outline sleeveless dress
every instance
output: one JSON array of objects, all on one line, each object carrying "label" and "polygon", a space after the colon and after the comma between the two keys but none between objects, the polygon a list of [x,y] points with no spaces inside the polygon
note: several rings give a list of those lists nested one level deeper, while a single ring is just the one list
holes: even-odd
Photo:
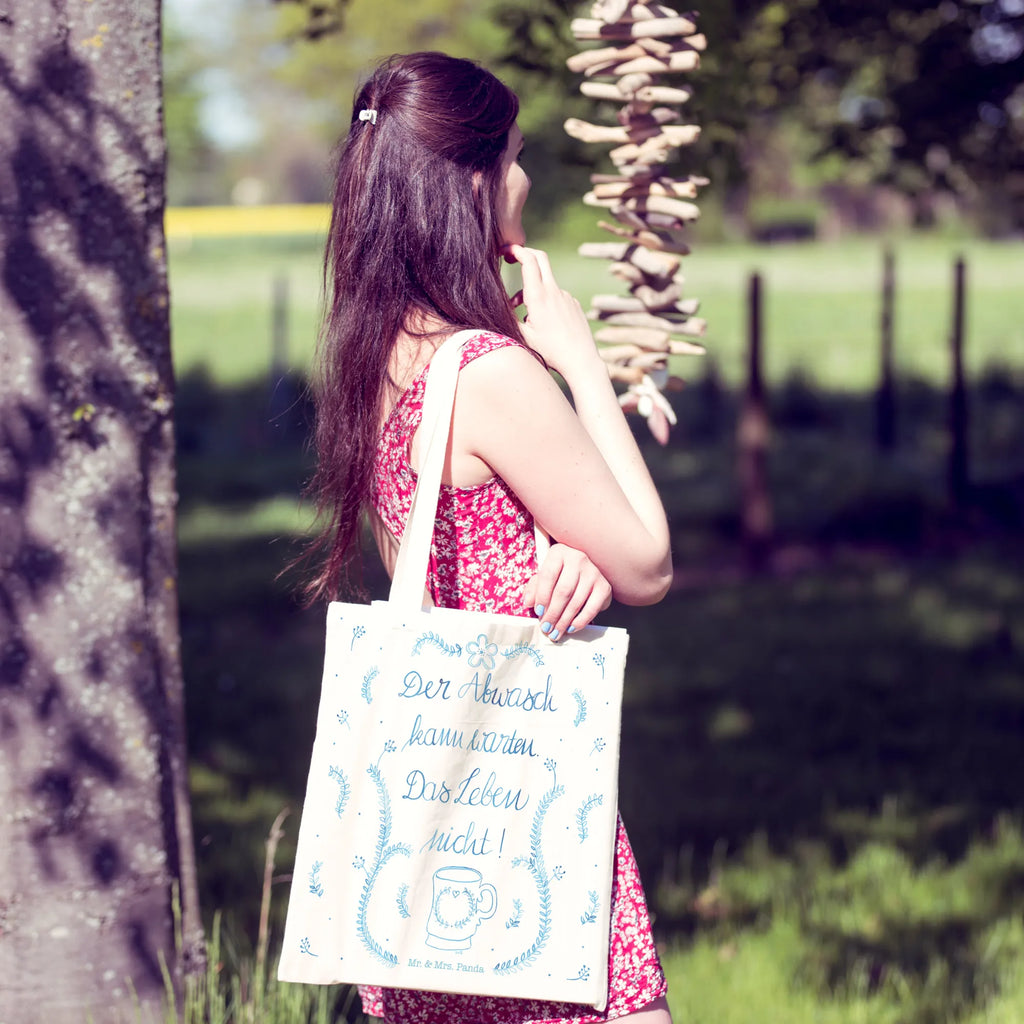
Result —
[{"label": "sleeveless dress", "polygon": [[[608,1007],[602,1014],[585,1005],[359,986],[364,1012],[394,1024],[537,1024],[604,1022],[642,1009],[666,992],[666,982],[656,950],[635,859],[620,817],[618,821],[612,893]],[[428,571],[428,589],[436,605],[517,615],[534,614],[523,606],[522,593],[537,568],[532,516],[501,478],[471,487],[442,486]],[[402,538],[417,478],[409,460],[412,437],[420,422],[426,375],[425,367],[400,397],[382,429],[375,462],[374,509],[397,540]],[[461,366],[496,349],[521,343],[502,335],[484,331],[464,344]]]}]

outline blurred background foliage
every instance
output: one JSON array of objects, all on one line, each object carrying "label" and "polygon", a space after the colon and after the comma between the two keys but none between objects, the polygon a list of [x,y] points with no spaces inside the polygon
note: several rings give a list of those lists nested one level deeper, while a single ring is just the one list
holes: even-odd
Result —
[{"label": "blurred background foliage", "polygon": [[[708,356],[675,367],[690,383],[673,401],[680,421],[666,450],[638,433],[670,514],[678,573],[672,594],[656,609],[612,608],[606,619],[631,631],[620,803],[640,862],[679,1022],[953,1024],[1024,1021],[1024,322],[1021,133],[1024,123],[1024,0],[844,3],[839,0],[708,0],[699,13],[709,45],[683,116],[704,128],[677,168],[709,176],[685,281],[709,321]],[[279,934],[319,690],[323,609],[300,610],[286,568],[310,519],[298,496],[310,469],[304,378],[317,328],[321,238],[300,236],[169,239],[178,428],[180,588],[193,796],[205,915],[221,912],[224,961],[243,965],[255,946],[267,831],[283,806],[292,807],[279,852],[270,924]],[[602,269],[575,255],[576,243],[597,238],[596,215],[578,201],[603,155],[564,136],[566,116],[609,121],[614,111],[583,103],[565,66],[569,18],[587,8],[552,0],[166,0],[164,44],[172,204],[315,202],[326,198],[332,145],[348,123],[355,80],[381,55],[430,46],[475,57],[499,72],[521,95],[531,177],[531,238],[549,248],[562,283],[582,299],[606,287]],[[750,574],[743,558],[736,460],[746,354],[745,284],[751,269],[763,271],[773,553],[768,571]],[[970,491],[955,503],[948,492],[951,270],[955,255],[966,257]],[[875,439],[882,245],[895,251],[895,444],[881,451]],[[370,593],[384,592],[379,566],[367,563]]]},{"label": "blurred background foliage", "polygon": [[[1024,5],[1018,0],[861,0],[710,0],[699,10],[699,24],[709,43],[685,116],[704,127],[701,141],[684,153],[685,169],[706,172],[713,181],[703,204],[722,212],[704,220],[706,235],[745,236],[773,218],[770,201],[800,201],[819,210],[834,230],[906,223],[926,226],[956,214],[989,235],[1014,233],[1024,217]],[[479,59],[505,77],[521,96],[535,190],[534,217],[545,225],[579,193],[579,169],[593,164],[599,156],[564,136],[564,118],[594,109],[584,104],[563,61],[575,48],[567,24],[586,6],[559,0],[419,0],[415,5],[389,0],[168,0],[165,37],[172,203],[224,201],[322,201],[331,146],[347,125],[357,76],[379,58],[394,52],[433,47]]]}]

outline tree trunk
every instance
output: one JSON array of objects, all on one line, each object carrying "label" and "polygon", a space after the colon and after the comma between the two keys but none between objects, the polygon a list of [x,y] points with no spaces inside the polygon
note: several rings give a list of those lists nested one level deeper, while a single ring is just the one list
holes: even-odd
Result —
[{"label": "tree trunk", "polygon": [[[159,0],[8,0],[0,5],[0,1019],[15,1024],[157,1019],[163,994],[162,961],[174,977],[202,955],[187,788],[177,619],[171,366],[163,218],[165,153],[161,117]],[[180,882],[185,956],[175,954],[171,889]]]}]

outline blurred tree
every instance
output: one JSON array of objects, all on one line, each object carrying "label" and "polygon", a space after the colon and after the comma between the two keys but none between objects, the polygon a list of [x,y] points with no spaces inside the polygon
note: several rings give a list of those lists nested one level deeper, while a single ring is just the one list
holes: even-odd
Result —
[{"label": "blurred tree", "polygon": [[[353,93],[358,80],[375,62],[393,53],[434,48],[478,60],[497,71],[519,95],[521,103],[520,125],[529,139],[524,163],[534,182],[527,220],[546,224],[571,194],[577,196],[586,183],[586,170],[598,157],[587,147],[567,136],[561,127],[566,117],[588,110],[563,62],[552,61],[554,52],[569,52],[568,18],[572,5],[555,3],[554,11],[542,0],[499,6],[474,0],[421,0],[414,8],[401,0],[275,0],[282,14],[264,44],[272,45],[285,38],[290,44],[277,64],[274,76],[296,94],[302,94],[308,115],[317,120],[324,138],[332,141],[347,128]],[[574,165],[581,168],[579,174],[565,171]]]},{"label": "blurred tree", "polygon": [[707,122],[726,117],[739,131],[759,118],[777,116],[782,109],[794,116],[818,139],[818,155],[837,154],[871,181],[892,183],[909,194],[925,197],[934,188],[945,188],[972,199],[981,187],[1001,183],[1024,169],[1021,141],[1024,70],[1024,4],[1017,0],[867,0],[854,4],[834,0],[737,0],[722,28],[736,44],[727,48],[708,47],[710,69],[724,78],[712,98],[721,99],[730,91],[740,100],[731,119],[727,105],[717,105]]},{"label": "blurred tree", "polygon": [[[703,128],[701,141],[681,154],[685,170],[710,174],[713,188],[743,204],[748,194],[788,175],[800,185],[888,183],[917,198],[922,217],[936,189],[948,189],[992,208],[1001,219],[1022,187],[1024,119],[1024,0],[863,0],[708,0],[699,6],[700,25],[710,41],[685,117]],[[573,16],[587,11],[586,0],[421,0],[415,7],[393,0],[237,0],[230,60],[247,96],[260,97],[270,139],[303,128],[325,146],[345,127],[356,77],[376,60],[390,53],[432,47],[476,58],[495,68],[519,92],[523,106],[521,123],[530,141],[526,161],[534,181],[533,213],[544,221],[579,189],[581,180],[600,155],[564,136],[561,125],[567,115],[593,116],[593,106],[577,94],[578,77],[565,70],[565,58],[576,49],[567,27]],[[268,77],[280,83],[275,101]],[[262,17],[275,8],[279,18]]]},{"label": "blurred tree", "polygon": [[[744,188],[761,164],[768,138],[781,124],[797,125],[812,156],[825,160],[828,175],[892,184],[922,198],[935,188],[947,188],[971,199],[983,188],[1002,197],[1011,189],[1022,190],[1024,123],[1024,1],[1013,0],[861,0],[708,0],[699,6],[700,24],[709,41],[686,117],[704,127],[701,142],[683,156],[710,175],[716,187]],[[575,78],[561,70],[573,46],[566,30],[569,19],[586,6],[562,0],[496,0],[495,19],[508,30],[507,62],[557,78],[562,98],[575,93]]]},{"label": "blurred tree", "polygon": [[205,65],[204,55],[171,12],[165,9],[163,18],[162,55],[165,136],[168,154],[167,183],[167,200],[170,205],[198,204],[208,200],[217,193],[215,184],[209,181],[215,162],[214,148],[203,127],[200,114],[204,94],[201,81]]},{"label": "blurred tree", "polygon": [[[163,1020],[164,977],[202,959],[186,770],[177,621],[171,366],[163,225],[165,152],[161,118],[159,0],[99,0],[79,5],[8,0],[0,17],[0,738],[0,1020],[14,1021]],[[176,885],[184,914],[182,957],[176,955],[173,900]]]}]

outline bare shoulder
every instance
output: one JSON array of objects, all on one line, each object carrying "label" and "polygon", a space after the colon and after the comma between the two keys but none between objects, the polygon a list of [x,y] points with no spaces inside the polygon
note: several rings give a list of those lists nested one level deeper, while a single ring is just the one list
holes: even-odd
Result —
[{"label": "bare shoulder", "polygon": [[483,460],[495,473],[506,478],[516,470],[509,462],[519,454],[531,461],[553,435],[565,438],[583,432],[571,406],[543,362],[528,348],[517,344],[500,347],[481,355],[463,368],[460,374],[455,406],[453,433],[457,447]]},{"label": "bare shoulder", "polygon": [[558,388],[541,359],[523,344],[511,342],[481,353],[465,364],[460,372],[459,393],[471,398],[475,396],[501,403],[512,397],[521,397],[524,392],[558,392]]}]

